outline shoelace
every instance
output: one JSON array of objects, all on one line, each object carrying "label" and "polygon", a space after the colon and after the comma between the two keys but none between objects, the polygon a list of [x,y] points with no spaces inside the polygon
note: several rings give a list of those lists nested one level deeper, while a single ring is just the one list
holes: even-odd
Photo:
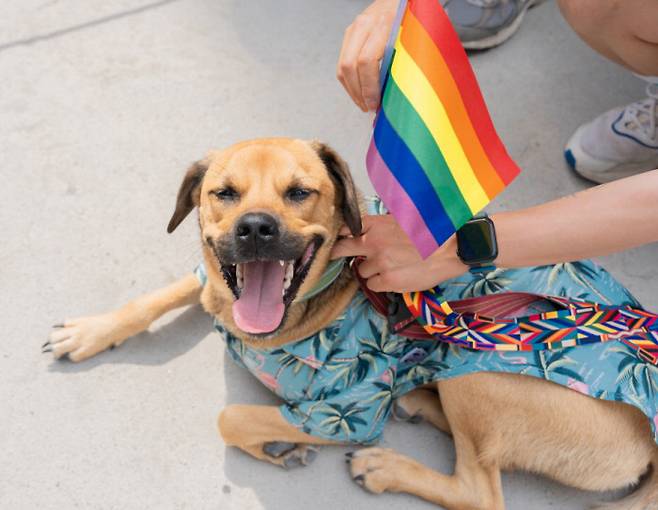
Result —
[{"label": "shoelace", "polygon": [[647,139],[658,143],[658,83],[648,83],[646,89],[647,99],[641,100],[629,105],[626,109],[624,123],[625,127],[630,130],[640,130]]}]

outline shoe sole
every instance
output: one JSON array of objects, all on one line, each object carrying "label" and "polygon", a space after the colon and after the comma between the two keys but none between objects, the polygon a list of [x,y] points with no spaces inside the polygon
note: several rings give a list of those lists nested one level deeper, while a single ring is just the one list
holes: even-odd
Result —
[{"label": "shoe sole", "polygon": [[617,162],[596,159],[582,150],[581,140],[587,125],[583,125],[578,128],[567,143],[564,152],[564,156],[569,167],[578,175],[594,183],[601,184],[614,181],[651,170],[658,166],[658,157],[650,159],[645,162],[615,163]]},{"label": "shoe sole", "polygon": [[491,48],[499,45],[511,38],[519,28],[527,11],[528,10],[544,2],[546,0],[531,0],[525,5],[523,9],[517,17],[511,24],[495,34],[486,38],[474,41],[462,42],[463,48],[470,50],[482,50]]}]

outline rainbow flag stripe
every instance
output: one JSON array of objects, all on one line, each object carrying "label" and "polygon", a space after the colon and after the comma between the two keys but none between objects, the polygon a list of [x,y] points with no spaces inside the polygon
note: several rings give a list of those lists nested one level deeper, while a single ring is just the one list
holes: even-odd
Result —
[{"label": "rainbow flag stripe", "polygon": [[452,24],[437,0],[408,0],[405,5],[394,48],[391,64],[385,76],[381,107],[377,115],[372,139],[366,160],[370,180],[383,202],[416,246],[423,257],[429,256],[460,227],[480,211],[518,175],[519,169],[507,153],[494,128],[471,66]]}]

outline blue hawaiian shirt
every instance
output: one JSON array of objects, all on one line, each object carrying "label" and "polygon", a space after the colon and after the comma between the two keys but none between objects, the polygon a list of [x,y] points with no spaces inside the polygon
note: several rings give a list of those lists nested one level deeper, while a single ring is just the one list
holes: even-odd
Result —
[{"label": "blue hawaiian shirt", "polygon": [[[234,361],[248,370],[266,386],[286,402],[280,406],[282,417],[305,433],[340,442],[369,444],[377,441],[381,435],[395,399],[424,384],[484,371],[522,374],[552,381],[589,396],[632,404],[645,413],[651,422],[654,438],[658,443],[658,367],[639,359],[631,348],[620,342],[599,343],[550,351],[524,352],[476,351],[434,340],[411,340],[389,333],[385,319],[377,313],[360,290],[345,310],[333,323],[310,337],[272,349],[258,349],[247,345],[227,331],[216,320],[215,327],[225,338],[228,352]],[[469,273],[443,283],[441,287],[447,301],[507,291],[511,291],[574,297],[598,303],[640,306],[633,296],[604,269],[589,260],[569,263],[518,269],[494,269],[485,273]],[[206,280],[205,269],[202,264],[195,271],[203,285]]]}]

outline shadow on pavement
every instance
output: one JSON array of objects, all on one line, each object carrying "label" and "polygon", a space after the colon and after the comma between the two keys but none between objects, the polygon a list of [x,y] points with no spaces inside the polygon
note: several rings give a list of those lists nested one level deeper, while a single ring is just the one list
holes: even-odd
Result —
[{"label": "shadow on pavement", "polygon": [[85,372],[104,364],[162,365],[188,352],[210,333],[213,332],[212,319],[200,306],[195,306],[186,310],[173,320],[152,332],[144,332],[128,340],[118,348],[101,353],[90,359],[80,363],[73,363],[66,359],[52,362],[48,371],[67,373]]}]

